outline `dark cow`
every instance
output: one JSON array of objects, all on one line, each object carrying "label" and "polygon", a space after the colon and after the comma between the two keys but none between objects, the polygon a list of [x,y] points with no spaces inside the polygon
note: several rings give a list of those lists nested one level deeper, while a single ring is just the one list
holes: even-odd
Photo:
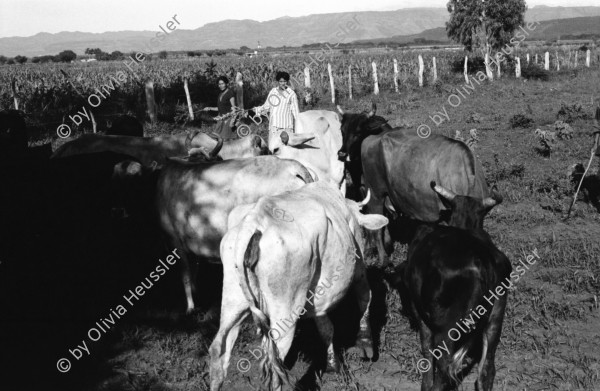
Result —
[{"label": "dark cow", "polygon": [[143,137],[144,133],[143,127],[136,118],[128,115],[121,115],[114,120],[110,129],[106,130],[106,134],[109,135],[126,136]]},{"label": "dark cow", "polygon": [[518,275],[511,272],[512,268],[509,260],[493,243],[490,237],[483,229],[483,217],[503,199],[497,194],[483,200],[459,195],[432,182],[431,186],[440,198],[450,209],[450,227],[426,223],[421,224],[409,248],[407,261],[400,266],[399,283],[404,305],[416,320],[420,334],[422,354],[433,366],[424,374],[421,391],[455,389],[477,362],[479,371],[475,390],[488,391],[492,389],[495,372],[494,356],[500,337],[507,299],[506,289],[513,288],[511,278],[518,279]]},{"label": "dark cow", "polygon": [[24,117],[21,111],[11,109],[6,111],[0,111],[0,153],[14,152],[18,153],[26,150],[28,146],[28,141],[27,130]]},{"label": "dark cow", "polygon": [[[490,195],[484,176],[483,169],[473,153],[464,143],[441,135],[431,135],[427,138],[420,138],[414,129],[391,128],[383,117],[375,116],[376,105],[372,110],[369,114],[346,114],[338,105],[338,109],[342,114],[342,123],[343,145],[339,152],[339,158],[348,161],[347,166],[350,172],[355,189],[362,183],[371,190],[371,200],[367,206],[366,213],[383,214],[384,206],[409,218],[426,222],[439,222],[448,220],[442,203],[429,188],[429,180],[441,182],[454,193],[482,199]],[[380,260],[384,266],[388,263],[388,256],[394,248],[387,228],[382,233],[377,235],[376,243]]]},{"label": "dark cow", "polygon": [[[165,165],[167,158],[187,155],[191,149],[197,148],[214,149],[217,142],[207,134],[196,129],[177,134],[152,137],[111,136],[96,134],[86,134],[64,144],[54,152],[52,158],[62,158],[75,155],[104,152],[113,152],[128,155],[139,162],[147,168]],[[243,138],[224,142],[218,154],[224,159],[243,158],[268,154],[267,144],[257,135],[250,135]]]}]

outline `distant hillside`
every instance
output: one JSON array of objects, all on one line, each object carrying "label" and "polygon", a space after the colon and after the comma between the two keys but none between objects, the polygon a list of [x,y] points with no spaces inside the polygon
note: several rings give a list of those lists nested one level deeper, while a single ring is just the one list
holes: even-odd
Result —
[{"label": "distant hillside", "polygon": [[[530,40],[538,40],[551,41],[559,39],[600,39],[600,16],[582,17],[567,19],[550,20],[542,22],[531,34],[527,39]],[[361,40],[354,42],[358,44],[368,42],[388,44],[401,44],[414,43],[424,39],[428,41],[433,41],[446,44],[451,43],[447,36],[445,28],[437,28],[424,31],[418,34],[408,35],[400,35],[386,38],[371,40]]]},{"label": "distant hillside", "polygon": [[[155,51],[165,50],[174,51],[238,48],[244,45],[254,49],[259,41],[265,47],[298,46],[323,42],[335,43],[362,40],[372,40],[391,37],[413,37],[437,38],[446,40],[444,26],[449,17],[447,8],[410,8],[393,11],[319,14],[300,17],[285,17],[263,22],[248,20],[228,20],[208,24],[193,30],[178,29],[172,32]],[[96,34],[81,32],[40,33],[31,37],[16,37],[0,38],[0,55],[11,56],[19,55],[32,56],[54,54],[68,49],[82,55],[86,48],[99,48],[106,52],[118,51],[125,52],[144,50],[150,39],[154,37],[156,31],[121,31]],[[530,21],[535,20],[540,21],[587,17],[600,16],[600,7],[554,7],[536,6],[526,12],[526,20]],[[584,27],[577,22],[565,21],[556,31],[561,34],[588,33],[597,29],[599,24],[591,22]],[[360,23],[352,32],[346,26],[353,18]]]}]

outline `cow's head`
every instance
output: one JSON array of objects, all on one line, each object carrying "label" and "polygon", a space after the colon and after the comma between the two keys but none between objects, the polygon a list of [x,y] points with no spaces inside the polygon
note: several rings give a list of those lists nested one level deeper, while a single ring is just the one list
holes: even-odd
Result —
[{"label": "cow's head", "polygon": [[378,230],[386,226],[389,222],[388,218],[378,214],[365,214],[361,213],[362,208],[367,205],[370,200],[370,188],[364,200],[359,202],[348,199],[344,199],[348,207],[360,225],[368,230]]},{"label": "cow's head", "polygon": [[341,129],[343,137],[343,143],[341,148],[338,152],[338,158],[343,161],[360,160],[360,153],[362,141],[368,136],[381,133],[383,130],[383,126],[387,124],[387,120],[381,117],[375,115],[377,108],[373,102],[371,111],[367,113],[356,114],[346,113],[338,104],[337,108],[342,117],[341,120]]},{"label": "cow's head", "polygon": [[450,226],[470,230],[482,230],[484,217],[493,207],[501,203],[504,198],[494,190],[492,190],[492,197],[488,197],[484,199],[458,195],[448,189],[436,184],[436,181],[431,181],[431,187],[438,195],[445,206],[449,209],[448,214],[444,218]]},{"label": "cow's head", "polygon": [[284,131],[277,137],[276,141],[271,139],[273,133],[269,133],[269,149],[273,154],[277,154],[282,147],[285,146],[298,148],[309,147],[304,144],[307,142],[313,140],[316,136],[312,133],[299,134],[293,133],[289,133]]},{"label": "cow's head", "polygon": [[223,145],[223,139],[216,134],[212,133],[210,137],[217,141],[217,144],[209,151],[207,147],[201,146],[195,147],[191,145],[191,139],[189,143],[186,139],[186,143],[188,147],[188,160],[193,162],[204,161],[211,161],[222,160],[217,156]]}]

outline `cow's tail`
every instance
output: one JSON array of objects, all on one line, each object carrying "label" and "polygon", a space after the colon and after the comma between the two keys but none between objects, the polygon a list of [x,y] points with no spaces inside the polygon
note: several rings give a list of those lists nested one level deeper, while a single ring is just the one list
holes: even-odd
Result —
[{"label": "cow's tail", "polygon": [[[265,313],[265,303],[258,284],[258,279],[253,271],[258,263],[260,256],[259,242],[262,237],[262,232],[256,228],[255,224],[242,223],[242,227],[238,237],[238,242],[236,246],[235,259],[235,267],[240,285],[244,295],[249,303],[253,318],[259,328],[262,335],[262,345],[264,354],[260,362],[262,381],[270,387],[273,384],[290,384],[288,373],[284,366],[282,361],[279,356],[279,351],[275,342],[271,337],[269,333],[270,329],[270,322],[269,318]],[[252,293],[251,285],[255,285],[257,294]]]},{"label": "cow's tail", "polygon": [[[457,384],[460,382],[459,375],[463,368],[464,360],[471,347],[475,341],[472,339],[459,348],[453,355],[452,360],[448,367],[448,374],[451,379]],[[487,355],[488,346],[488,342],[485,333],[481,332],[479,336],[482,338],[482,353],[480,361],[478,365],[478,379],[481,378],[481,373],[485,359]]]}]

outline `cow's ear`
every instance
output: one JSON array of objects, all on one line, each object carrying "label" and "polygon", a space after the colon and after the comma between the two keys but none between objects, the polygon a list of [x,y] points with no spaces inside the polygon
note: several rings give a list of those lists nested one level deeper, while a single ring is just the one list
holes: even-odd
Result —
[{"label": "cow's ear", "polygon": [[386,226],[389,222],[387,218],[381,215],[377,214],[369,214],[365,215],[361,214],[358,218],[359,224],[365,228],[369,230],[377,230],[382,228]]},{"label": "cow's ear", "polygon": [[286,145],[291,146],[298,146],[314,139],[316,134],[312,133],[300,134],[290,133],[292,134],[287,134],[289,138],[289,140]]}]

